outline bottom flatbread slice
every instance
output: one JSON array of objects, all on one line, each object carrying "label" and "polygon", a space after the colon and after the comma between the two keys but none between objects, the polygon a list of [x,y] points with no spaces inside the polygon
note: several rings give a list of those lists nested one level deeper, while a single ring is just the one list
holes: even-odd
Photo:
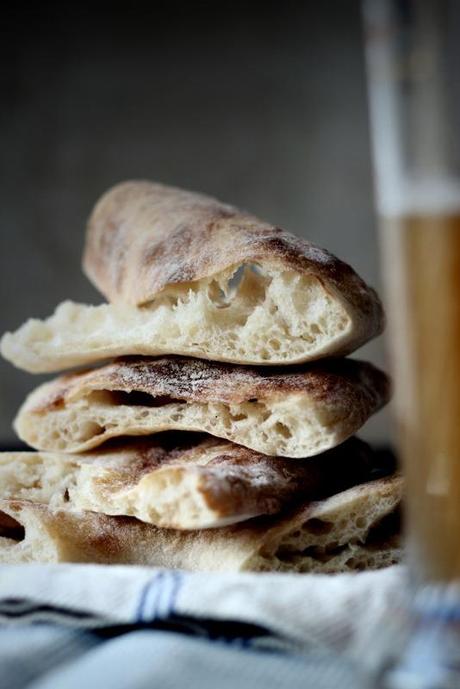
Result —
[{"label": "bottom flatbread slice", "polygon": [[16,498],[49,504],[54,509],[65,505],[79,511],[86,510],[117,516],[131,516],[156,526],[181,529],[217,528],[263,515],[276,514],[301,502],[321,499],[369,479],[375,468],[375,455],[367,444],[354,437],[336,448],[308,460],[270,457],[240,446],[214,438],[178,437],[174,435],[103,448],[86,455],[67,455],[59,453],[24,452],[0,453],[0,498]]},{"label": "bottom flatbread slice", "polygon": [[87,512],[77,513],[63,509],[54,512],[48,505],[13,499],[0,501],[0,563],[36,562],[89,562],[111,564],[133,564],[191,570],[218,571],[266,571],[330,573],[383,567],[398,562],[401,556],[398,514],[402,491],[402,478],[394,476],[358,485],[324,500],[303,505],[287,516],[257,519],[243,524],[219,529],[188,532],[175,530],[160,529],[128,517],[113,517]]}]

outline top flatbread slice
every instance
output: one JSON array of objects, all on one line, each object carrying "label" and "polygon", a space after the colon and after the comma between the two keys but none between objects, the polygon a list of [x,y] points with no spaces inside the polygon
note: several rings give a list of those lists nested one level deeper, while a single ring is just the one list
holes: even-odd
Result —
[{"label": "top flatbread slice", "polygon": [[402,478],[394,476],[358,485],[324,500],[306,503],[287,515],[262,518],[227,527],[197,531],[182,531],[158,528],[129,517],[113,517],[90,512],[74,512],[64,508],[56,511],[47,505],[13,498],[0,499],[0,563],[45,562],[94,562],[108,564],[132,564],[200,571],[264,571],[333,573],[383,567],[398,562],[401,557],[400,531],[398,509],[402,495]]},{"label": "top flatbread slice", "polygon": [[91,363],[116,356],[177,354],[233,363],[276,365],[305,362],[328,356],[348,354],[381,332],[384,324],[382,306],[376,294],[350,267],[326,251],[250,215],[206,196],[147,182],[128,182],[116,186],[102,197],[90,218],[84,257],[84,268],[90,278],[112,304],[94,307],[65,302],[45,321],[31,319],[15,332],[4,335],[1,347],[3,356],[19,367],[32,372],[48,372]]},{"label": "top flatbread slice", "polygon": [[337,359],[301,367],[296,370],[238,366],[192,359],[166,357],[161,359],[130,358],[119,360],[100,368],[63,376],[41,386],[31,393],[19,411],[14,426],[20,438],[36,449],[47,451],[82,452],[95,448],[111,438],[148,435],[170,430],[205,432],[268,455],[303,458],[315,455],[336,446],[358,431],[368,418],[388,401],[390,389],[387,376],[370,364],[350,359]]}]

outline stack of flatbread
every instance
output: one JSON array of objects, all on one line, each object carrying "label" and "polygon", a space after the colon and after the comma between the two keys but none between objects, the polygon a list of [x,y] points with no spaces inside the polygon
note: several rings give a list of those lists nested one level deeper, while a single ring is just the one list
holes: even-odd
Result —
[{"label": "stack of flatbread", "polygon": [[368,363],[344,357],[382,331],[384,318],[379,298],[350,267],[327,252],[235,208],[208,197],[147,182],[128,182],[111,189],[97,204],[89,220],[83,265],[86,273],[109,302],[95,307],[64,301],[47,321],[29,320],[15,332],[4,335],[1,346],[3,357],[32,374],[80,367],[38,387],[27,398],[14,421],[18,436],[37,451],[0,454],[0,562],[48,561],[130,563],[191,569],[309,571],[333,572],[386,566],[400,557],[398,508],[401,498],[401,477],[381,470],[371,449],[353,434],[389,400],[388,376]]}]

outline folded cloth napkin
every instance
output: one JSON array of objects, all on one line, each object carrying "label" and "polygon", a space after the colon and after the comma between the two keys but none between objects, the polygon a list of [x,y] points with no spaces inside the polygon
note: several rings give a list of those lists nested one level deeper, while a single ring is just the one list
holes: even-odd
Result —
[{"label": "folded cloth napkin", "polygon": [[[339,686],[362,687],[387,659],[390,638],[394,646],[400,632],[405,588],[405,570],[400,566],[374,572],[334,575],[244,574],[198,573],[120,566],[74,565],[6,565],[0,569],[0,663],[11,670],[1,672],[0,687],[31,686],[17,674],[19,665],[11,662],[10,648],[19,649],[12,639],[23,638],[32,649],[38,645],[41,650],[28,656],[26,679],[45,675],[43,687],[73,687],[73,675],[62,676],[58,684],[46,684],[50,674],[74,671],[80,685],[97,676],[98,661],[90,662],[96,652],[104,668],[109,663],[114,678],[123,676],[128,658],[136,656],[135,638],[153,650],[159,644],[164,651],[173,643],[172,658],[177,651],[183,660],[190,655],[202,659],[199,687],[225,687],[225,681],[212,683],[205,671],[205,658],[213,668],[217,661],[213,654],[222,656],[221,667],[248,668],[248,687],[255,687],[258,674],[257,654],[262,654],[264,667],[268,657],[275,662],[292,662],[304,679],[308,675],[317,679],[311,686],[335,687],[333,683],[321,684],[319,666],[330,673],[332,666],[343,678],[350,669],[350,663],[359,676]],[[98,681],[98,686],[151,687],[164,675],[152,675],[148,654],[140,655],[136,671],[141,679],[118,685],[114,679],[107,685]],[[179,664],[170,663],[172,675],[164,686],[180,687]],[[111,657],[108,645],[119,644],[118,665]],[[188,669],[181,671],[187,673],[187,687],[195,686]],[[260,686],[269,687],[268,679],[260,676]],[[240,655],[235,666],[227,654]],[[238,674],[239,689],[246,686]],[[190,635],[205,637],[191,640]],[[282,671],[273,669],[274,677]],[[57,644],[56,629],[60,630]]]}]

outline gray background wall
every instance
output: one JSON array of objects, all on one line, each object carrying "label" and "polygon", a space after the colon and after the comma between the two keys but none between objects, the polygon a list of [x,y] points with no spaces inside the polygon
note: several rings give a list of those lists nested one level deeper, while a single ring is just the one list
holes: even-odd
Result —
[{"label": "gray background wall", "polygon": [[[28,316],[45,316],[64,298],[96,303],[102,300],[79,270],[85,220],[95,200],[109,185],[126,178],[150,178],[209,193],[245,208],[323,246],[350,262],[363,277],[379,288],[378,261],[373,211],[365,84],[359,3],[349,0],[345,2],[211,2],[91,3],[40,3],[33,10],[9,8],[2,24],[1,125],[0,281],[1,330],[14,329]],[[15,442],[10,426],[13,414],[27,392],[40,380],[0,362],[0,440],[4,446]],[[368,425],[365,435],[379,442],[388,442],[388,421],[384,412]],[[363,355],[383,363],[382,340],[365,348]]]}]

